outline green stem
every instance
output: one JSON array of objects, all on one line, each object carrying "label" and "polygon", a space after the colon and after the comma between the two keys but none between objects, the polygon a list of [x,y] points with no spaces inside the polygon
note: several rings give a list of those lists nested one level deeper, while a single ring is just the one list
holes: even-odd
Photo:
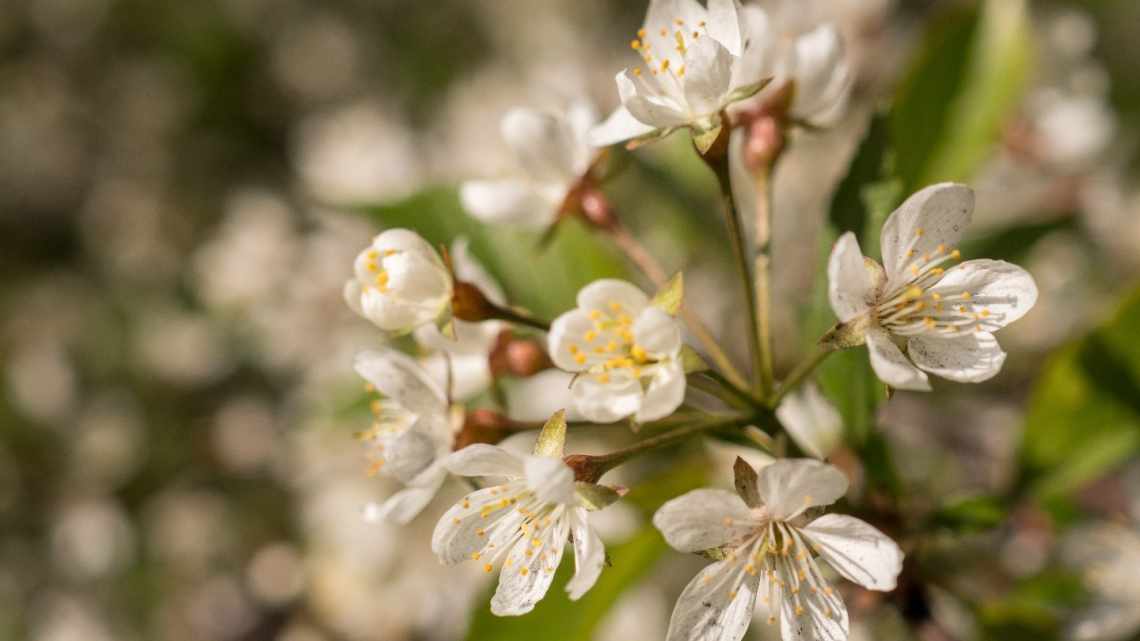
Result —
[{"label": "green stem", "polygon": [[776,408],[784,397],[803,382],[834,350],[823,348],[817,348],[813,354],[796,365],[786,378],[780,385],[768,402],[770,408]]},{"label": "green stem", "polygon": [[756,410],[764,409],[766,407],[760,404],[746,391],[715,371],[711,370],[701,373],[706,377],[719,385],[721,389],[729,394],[735,401],[733,404],[745,409]]},{"label": "green stem", "polygon": [[529,327],[546,332],[550,331],[550,323],[535,318],[525,314],[506,307],[495,306],[491,318]]},{"label": "green stem", "polygon": [[770,396],[774,384],[770,316],[770,266],[771,262],[770,247],[771,204],[771,165],[766,165],[755,174],[756,201],[754,252],[756,295],[757,338],[761,353],[758,376],[762,392],[765,397]]},{"label": "green stem", "polygon": [[740,215],[732,191],[727,152],[704,157],[707,163],[716,176],[720,189],[723,208],[733,251],[734,264],[744,292],[750,330],[748,334],[750,352],[753,369],[753,392],[762,397],[764,393],[763,373],[764,369],[764,358],[760,341],[759,319],[757,313],[756,290],[746,248],[746,241]]},{"label": "green stem", "polygon": [[678,443],[708,431],[725,428],[741,427],[752,422],[751,417],[737,418],[698,423],[678,428],[660,435],[642,440],[626,448],[603,455],[571,457],[577,460],[567,462],[576,470],[578,481],[595,482],[608,471],[642,454]]}]

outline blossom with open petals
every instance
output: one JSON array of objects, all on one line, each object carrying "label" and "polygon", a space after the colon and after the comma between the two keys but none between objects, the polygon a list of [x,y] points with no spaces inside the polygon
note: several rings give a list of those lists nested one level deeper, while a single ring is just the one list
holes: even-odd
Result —
[{"label": "blossom with open petals", "polygon": [[967,186],[945,183],[925,188],[908,198],[886,221],[881,234],[883,265],[863,256],[852,232],[840,237],[831,254],[828,268],[830,304],[842,323],[824,340],[842,348],[866,343],[876,375],[893,388],[929,391],[927,372],[958,382],[980,382],[993,377],[1000,369],[1006,357],[992,333],[1026,314],[1036,301],[1037,289],[1032,276],[1020,267],[998,260],[969,260],[948,268],[944,266],[961,258],[956,247],[972,217],[974,194]]},{"label": "blossom with open petals", "polygon": [[622,105],[590,134],[592,144],[603,146],[632,139],[662,136],[680,128],[691,128],[697,135],[720,130],[723,110],[731,104],[754,94],[763,85],[760,70],[750,63],[749,49],[760,44],[750,32],[756,11],[743,9],[736,0],[709,0],[707,9],[695,0],[651,0],[645,21],[631,45],[642,58],[644,66],[625,69],[615,77]]},{"label": "blossom with open petals", "polygon": [[591,103],[579,101],[570,105],[565,113],[551,113],[517,107],[506,113],[501,122],[502,135],[517,159],[518,175],[503,179],[466,181],[461,187],[460,194],[462,205],[472,215],[487,222],[516,224],[543,229],[553,223],[565,206],[567,197],[590,168],[595,151],[587,141],[587,132],[598,122],[596,113]]},{"label": "blossom with open petals", "polygon": [[1062,559],[1079,572],[1091,597],[1089,604],[1074,614],[1067,627],[1067,638],[1073,641],[1121,641],[1132,638],[1140,631],[1140,577],[1136,576],[1140,564],[1140,532],[1136,528],[1114,523],[1097,523],[1076,529],[1067,536],[1062,545]]},{"label": "blossom with open petals", "polygon": [[736,467],[737,493],[712,489],[697,489],[667,503],[655,514],[653,521],[671,546],[682,552],[702,552],[721,559],[698,572],[681,594],[672,615],[666,641],[740,641],[750,624],[758,600],[769,608],[769,624],[779,624],[784,641],[811,639],[845,641],[848,635],[848,618],[845,603],[823,575],[816,555],[847,579],[871,590],[892,591],[902,565],[903,553],[891,539],[867,523],[847,515],[827,514],[811,520],[805,511],[830,504],[846,494],[848,479],[833,466],[809,459],[786,459],[773,462],[758,473],[739,458]]},{"label": "blossom with open petals", "polygon": [[405,354],[389,348],[361,352],[355,357],[354,368],[382,397],[373,402],[374,424],[358,437],[367,444],[372,462],[371,472],[394,478],[407,486],[381,504],[369,505],[365,515],[371,520],[390,519],[401,524],[410,521],[431,501],[448,476],[442,460],[451,452],[454,431],[450,418],[450,409],[444,393],[419,365]]},{"label": "blossom with open petals", "polygon": [[615,421],[633,415],[639,421],[650,421],[668,416],[682,404],[686,386],[685,373],[680,357],[682,342],[680,324],[668,312],[651,304],[649,297],[634,285],[617,279],[601,279],[581,289],[577,298],[578,307],[560,316],[553,322],[548,338],[550,355],[555,365],[564,370],[581,374],[574,381],[571,389],[577,410],[588,420],[602,423]]},{"label": "blossom with open petals", "polygon": [[[577,600],[592,587],[603,569],[605,558],[604,543],[588,523],[588,510],[598,507],[582,495],[573,471],[562,459],[561,440],[553,447],[544,447],[542,436],[534,455],[520,456],[498,447],[484,444],[471,445],[451,455],[445,464],[452,472],[465,476],[502,478],[504,482],[468,494],[442,516],[433,533],[432,550],[444,564],[452,565],[471,560],[480,562],[488,574],[500,565],[499,583],[491,602],[491,612],[502,617],[526,614],[546,595],[561,560],[569,538],[572,542],[575,558],[575,574],[565,587],[572,600]],[[564,418],[561,422],[563,439],[565,426]]]},{"label": "blossom with open petals", "polygon": [[438,321],[447,312],[451,299],[453,287],[452,277],[439,255],[424,239],[414,232],[404,229],[390,229],[376,236],[371,245],[357,256],[354,266],[354,277],[346,282],[343,292],[347,304],[358,314],[369,320],[382,330],[392,334],[405,334],[420,326]]}]

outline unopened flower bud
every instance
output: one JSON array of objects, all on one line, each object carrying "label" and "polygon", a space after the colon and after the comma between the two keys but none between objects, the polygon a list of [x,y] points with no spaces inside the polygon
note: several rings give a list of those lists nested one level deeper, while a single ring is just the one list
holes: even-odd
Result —
[{"label": "unopened flower bud", "polygon": [[765,113],[754,119],[748,125],[747,136],[743,151],[745,162],[749,169],[755,172],[771,166],[781,153],[784,146],[784,134],[779,118],[769,113]]},{"label": "unopened flower bud", "polygon": [[543,346],[540,342],[532,339],[518,338],[508,329],[500,333],[489,355],[489,361],[492,375],[496,377],[511,376],[523,378],[532,376],[538,372],[554,367]]},{"label": "unopened flower bud", "polygon": [[436,251],[420,235],[405,229],[391,229],[376,236],[370,246],[360,253],[355,260],[353,277],[345,284],[343,292],[347,304],[358,314],[366,318],[384,331],[396,334],[406,333],[420,326],[434,322],[444,313],[452,295],[452,278],[445,264]]},{"label": "unopened flower bud", "polygon": [[516,423],[504,415],[489,409],[475,409],[467,412],[461,430],[456,436],[453,449],[457,451],[476,443],[496,444],[501,441],[517,427]]},{"label": "unopened flower bud", "polygon": [[599,190],[590,186],[586,186],[579,192],[579,207],[585,219],[593,225],[602,229],[611,229],[618,223],[612,206],[604,194]]}]

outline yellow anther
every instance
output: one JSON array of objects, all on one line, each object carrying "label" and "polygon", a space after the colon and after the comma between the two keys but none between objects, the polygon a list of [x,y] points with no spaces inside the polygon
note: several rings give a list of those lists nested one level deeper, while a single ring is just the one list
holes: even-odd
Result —
[{"label": "yellow anther", "polygon": [[635,50],[639,50],[641,48],[641,44],[639,40],[635,39],[633,40],[632,40],[630,44],[631,48]]},{"label": "yellow anther", "polygon": [[738,592],[737,590],[733,589],[728,593],[730,600],[735,598],[737,596]]},{"label": "yellow anther", "polygon": [[645,38],[647,34],[646,30],[643,28],[637,31],[637,35],[640,39],[644,39]]},{"label": "yellow anther", "polygon": [[632,73],[636,76],[640,77],[642,74],[642,70],[640,67],[637,67],[633,68]]},{"label": "yellow anther", "polygon": [[631,356],[637,361],[642,362],[647,362],[649,358],[647,351],[642,347],[638,345],[631,346],[630,352]]},{"label": "yellow anther", "polygon": [[588,318],[592,320],[598,320],[602,318],[603,314],[600,310],[595,310],[588,311]]},{"label": "yellow anther", "polygon": [[484,572],[488,573],[492,572],[493,568],[493,566],[489,563],[485,564],[484,564],[483,568]]},{"label": "yellow anther", "polygon": [[678,26],[682,26],[684,25],[684,21],[680,18],[676,18],[674,22]]},{"label": "yellow anther", "polygon": [[754,577],[757,573],[755,566],[752,564],[747,564],[744,569],[745,572]]},{"label": "yellow anther", "polygon": [[941,243],[936,247],[935,251],[938,255],[946,251],[946,245]]},{"label": "yellow anther", "polygon": [[605,350],[608,352],[614,352],[618,350],[618,345],[616,341],[610,340],[605,346]]},{"label": "yellow anther", "polygon": [[379,256],[379,252],[375,249],[367,250],[366,257],[372,260],[376,260]]},{"label": "yellow anther", "polygon": [[685,73],[685,68],[686,67],[682,66],[678,69],[677,74],[677,75],[680,79],[680,77],[684,77]]},{"label": "yellow anther", "polygon": [[462,505],[464,509],[469,509],[470,507],[470,502],[466,497],[463,501]]},{"label": "yellow anther", "polygon": [[915,233],[916,237],[921,237],[924,235],[925,231],[923,228],[916,228]]},{"label": "yellow anther", "polygon": [[670,65],[670,60],[667,58],[661,62],[660,69],[661,72],[664,72],[668,70]]},{"label": "yellow anther", "polygon": [[389,281],[389,273],[385,270],[381,270],[375,278],[375,282],[377,286],[382,292],[387,290]]},{"label": "yellow anther", "polygon": [[608,384],[611,380],[611,376],[607,373],[601,373],[595,377],[597,382],[603,384]]},{"label": "yellow anther", "polygon": [[768,617],[768,624],[773,625],[776,623],[776,618],[773,614]]},{"label": "yellow anther", "polygon": [[585,364],[587,360],[587,356],[582,353],[578,353],[573,356],[576,363],[580,365]]},{"label": "yellow anther", "polygon": [[962,292],[961,297],[964,300],[970,300],[972,299],[972,295],[969,291],[966,291]]},{"label": "yellow anther", "polygon": [[725,516],[722,522],[725,527],[730,527],[732,526],[734,521],[731,517]]},{"label": "yellow anther", "polygon": [[593,330],[588,330],[584,335],[584,340],[587,342],[591,342],[597,338],[597,331]]},{"label": "yellow anther", "polygon": [[935,267],[930,270],[932,274],[937,275],[941,275],[943,274],[945,270],[943,268],[939,267]]},{"label": "yellow anther", "polygon": [[527,576],[529,573],[529,568],[525,567],[521,567],[519,572],[521,576]]},{"label": "yellow anther", "polygon": [[538,538],[534,538],[531,542],[532,546],[537,547],[541,546],[542,545],[542,541]]},{"label": "yellow anther", "polygon": [[370,402],[370,409],[373,414],[379,414],[382,408],[382,404],[380,400],[375,399]]},{"label": "yellow anther", "polygon": [[936,324],[933,318],[929,316],[927,316],[923,318],[924,325],[928,328],[933,328]]},{"label": "yellow anther", "polygon": [[625,314],[619,314],[617,318],[619,324],[626,326],[632,325],[632,318]]},{"label": "yellow anther", "polygon": [[706,27],[706,21],[702,20],[698,22],[698,26],[702,28]]},{"label": "yellow anther", "polygon": [[950,257],[954,259],[958,259],[961,257],[961,253],[959,250],[955,249],[950,253]]},{"label": "yellow anther", "polygon": [[938,293],[932,291],[931,296],[934,301],[939,301],[942,299],[942,295]]},{"label": "yellow anther", "polygon": [[375,273],[379,270],[379,265],[375,262],[369,262],[366,267],[368,271]]},{"label": "yellow anther", "polygon": [[665,38],[668,34],[668,29],[664,27],[662,27],[659,31],[659,35]]},{"label": "yellow anther", "polygon": [[796,617],[802,616],[805,612],[804,608],[801,606],[797,605],[795,608],[795,616],[798,616]]},{"label": "yellow anther", "polygon": [[461,519],[457,518],[453,518],[453,524],[458,525],[462,523]]},{"label": "yellow anther", "polygon": [[987,309],[983,309],[978,315],[982,318],[986,318],[990,316],[990,311]]},{"label": "yellow anther", "polygon": [[481,553],[477,551],[471,553],[471,559],[474,560],[479,560],[481,557]]}]

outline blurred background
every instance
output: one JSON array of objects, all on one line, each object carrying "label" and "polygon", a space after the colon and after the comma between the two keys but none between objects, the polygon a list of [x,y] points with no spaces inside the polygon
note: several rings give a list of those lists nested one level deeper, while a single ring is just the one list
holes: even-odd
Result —
[{"label": "blurred background", "polygon": [[[662,639],[674,598],[700,562],[668,551],[645,521],[655,497],[633,500],[600,524],[625,570],[593,599],[570,610],[559,590],[531,617],[502,623],[487,615],[483,573],[439,567],[426,543],[446,496],[406,529],[362,521],[362,505],[390,494],[394,485],[365,475],[367,464],[353,433],[369,425],[351,355],[381,339],[340,300],[353,257],[382,225],[411,225],[438,243],[463,234],[514,299],[548,318],[568,307],[578,286],[601,274],[635,276],[605,240],[571,223],[534,268],[534,237],[478,225],[459,210],[453,188],[462,178],[494,176],[512,166],[497,123],[507,107],[557,105],[583,94],[607,110],[617,102],[613,74],[634,60],[628,46],[646,7],[632,0],[202,0],[0,0],[0,639],[45,641],[168,640],[362,641],[543,638]],[[820,377],[852,430],[849,460],[865,462],[866,490],[851,509],[903,513],[921,537],[922,585],[886,602],[854,594],[855,637],[891,639],[1060,638],[1099,594],[1057,553],[1067,530],[1107,521],[1132,529],[1140,517],[1140,313],[1140,5],[1133,0],[1047,1],[824,0],[789,3],[790,21],[837,23],[857,75],[849,112],[834,128],[797,133],[776,174],[776,361],[785,372],[832,319],[820,308],[819,264],[847,212],[840,184],[873,116],[894,147],[894,170],[907,194],[936,178],[968,180],[979,194],[967,256],[1014,260],[1033,272],[1042,293],[1035,311],[1000,335],[1010,357],[1000,377],[986,385],[937,384],[933,395],[900,394],[877,409],[845,384],[866,355],[837,356]],[[685,268],[688,300],[723,337],[744,337],[710,176],[680,134],[620,158],[620,172],[608,187],[623,219],[670,269]],[[716,447],[681,460],[695,484],[728,481]],[[679,473],[655,481],[664,499],[685,489]],[[1114,594],[1140,595],[1140,571]]]}]

